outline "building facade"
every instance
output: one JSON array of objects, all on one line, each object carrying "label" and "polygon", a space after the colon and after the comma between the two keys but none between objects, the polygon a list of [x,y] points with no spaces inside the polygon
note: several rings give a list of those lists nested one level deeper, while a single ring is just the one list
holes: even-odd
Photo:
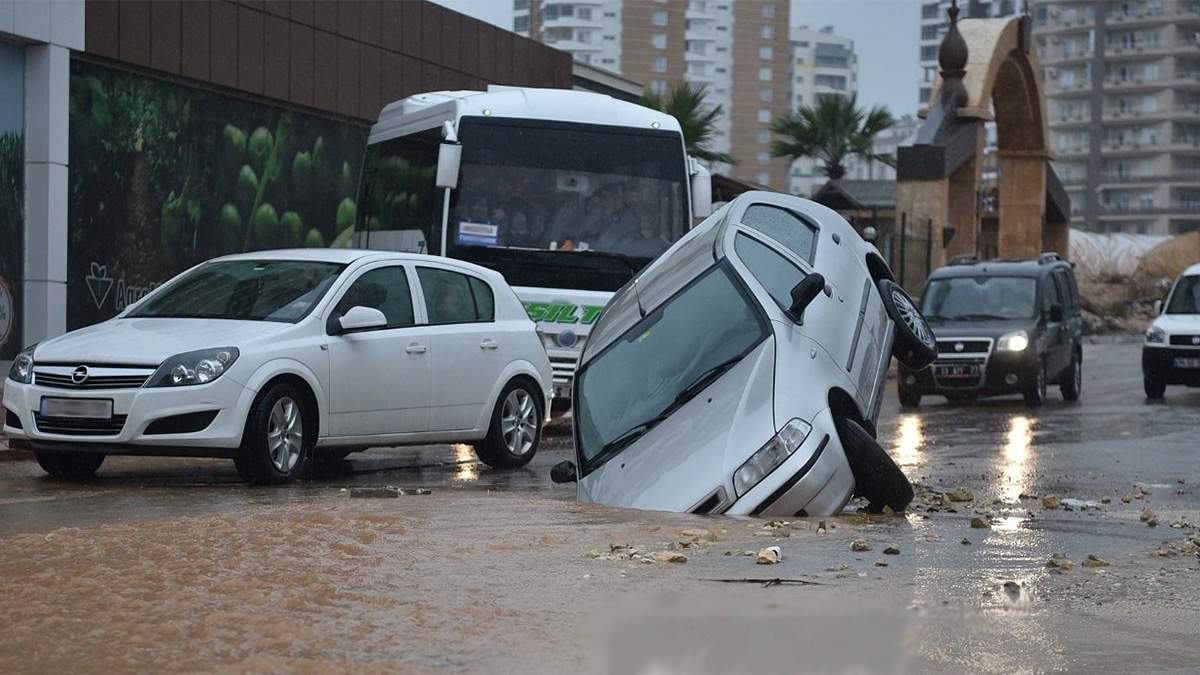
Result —
[{"label": "building facade", "polygon": [[[858,65],[853,40],[836,35],[831,25],[814,31],[805,25],[790,29],[790,46],[791,56],[790,109],[795,110],[803,105],[812,105],[819,95],[831,94],[845,96],[857,95],[858,89]],[[793,194],[809,197],[829,179],[820,172],[821,163],[808,157],[793,163],[789,170],[789,191]]]},{"label": "building facade", "polygon": [[1034,6],[1035,36],[1044,69],[1052,147],[1056,157],[1055,168],[1071,196],[1073,226],[1093,231],[1165,235],[1200,230],[1200,0],[1110,0],[1091,2],[1042,0]]},{"label": "building facade", "polygon": [[785,0],[698,0],[663,2],[656,0],[514,0],[514,31],[571,53],[578,60],[643,83],[649,92],[660,93],[683,81],[707,84],[710,105],[721,105],[725,115],[719,123],[711,149],[732,154],[738,161],[737,165],[712,167],[737,178],[781,190],[791,187],[787,160],[770,157],[771,121],[788,110],[792,100],[792,58],[789,32],[789,2]]},{"label": "building facade", "polygon": [[386,103],[423,91],[484,88],[490,83],[570,88],[574,80],[570,55],[428,2],[230,1],[0,0],[0,362],[9,361],[23,346],[111,317],[181,270],[209,258],[242,250],[329,245],[348,233],[355,220],[358,176],[368,129]]}]

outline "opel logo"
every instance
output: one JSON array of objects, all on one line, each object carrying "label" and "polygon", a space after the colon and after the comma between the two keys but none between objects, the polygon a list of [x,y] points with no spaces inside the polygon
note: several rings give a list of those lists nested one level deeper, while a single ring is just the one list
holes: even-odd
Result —
[{"label": "opel logo", "polygon": [[77,385],[81,385],[85,383],[90,375],[86,366],[79,366],[71,373],[71,381]]},{"label": "opel logo", "polygon": [[954,350],[957,352],[961,352],[963,351],[965,347],[963,343],[961,342],[956,342],[954,346]]}]

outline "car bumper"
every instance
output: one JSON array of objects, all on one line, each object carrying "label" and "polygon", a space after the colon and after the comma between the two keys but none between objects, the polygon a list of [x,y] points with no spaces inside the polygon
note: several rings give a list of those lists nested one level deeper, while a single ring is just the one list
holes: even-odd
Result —
[{"label": "car bumper", "polygon": [[1200,349],[1186,348],[1161,347],[1145,345],[1143,349],[1142,356],[1142,368],[1144,377],[1163,384],[1195,386],[1200,386],[1200,368],[1177,366],[1177,359],[1200,359]]},{"label": "car bumper", "polygon": [[[245,418],[256,392],[225,376],[209,384],[176,388],[98,389],[85,392],[6,381],[3,393],[4,422],[3,432],[14,446],[36,449],[67,449],[115,454],[170,454],[204,456],[229,456],[240,445]],[[113,418],[109,420],[67,420],[72,428],[65,431],[62,418],[39,418],[43,397],[75,399],[107,399],[113,402]],[[216,411],[215,415],[201,430],[182,433],[153,433],[163,428],[148,431],[152,423],[179,416]],[[53,427],[56,431],[50,432],[43,427]]]},{"label": "car bumper", "polygon": [[854,478],[835,428],[831,412],[827,408],[812,421],[813,429],[798,451],[757,485],[731,505],[724,513],[734,515],[760,515],[766,517],[807,515],[812,516],[834,515],[840,511],[852,496],[855,485]]},{"label": "car bumper", "polygon": [[960,360],[940,359],[930,366],[917,372],[900,366],[898,372],[898,385],[906,391],[923,395],[948,395],[961,394],[979,396],[1003,395],[1020,393],[1036,381],[1038,364],[1036,352],[1030,348],[1020,352],[1006,352],[992,351],[982,363],[982,374],[976,378],[937,378],[934,374],[936,365],[960,363]]}]

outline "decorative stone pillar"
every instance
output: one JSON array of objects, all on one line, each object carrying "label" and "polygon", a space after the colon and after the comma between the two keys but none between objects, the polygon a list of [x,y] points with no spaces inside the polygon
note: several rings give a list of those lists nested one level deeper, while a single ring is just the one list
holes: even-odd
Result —
[{"label": "decorative stone pillar", "polygon": [[1047,157],[1044,152],[1000,152],[999,237],[998,253],[1001,258],[1036,258],[1043,250],[1043,231],[1045,207]]}]

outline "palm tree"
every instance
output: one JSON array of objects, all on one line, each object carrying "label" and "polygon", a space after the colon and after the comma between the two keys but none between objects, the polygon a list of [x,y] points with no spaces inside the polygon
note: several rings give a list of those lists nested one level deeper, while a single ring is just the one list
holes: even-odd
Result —
[{"label": "palm tree", "polygon": [[675,86],[666,96],[656,93],[645,94],[642,99],[642,105],[664,112],[676,118],[680,124],[688,153],[695,158],[712,163],[735,164],[736,160],[730,155],[712,150],[708,147],[714,137],[716,122],[723,113],[722,105],[707,107],[704,103],[707,93],[706,84],[691,84],[684,82]]},{"label": "palm tree", "polygon": [[895,167],[895,158],[889,154],[876,154],[873,149],[874,138],[895,123],[886,106],[875,106],[868,111],[858,108],[856,94],[846,97],[835,94],[821,94],[814,105],[805,105],[776,119],[772,125],[772,132],[781,138],[772,144],[772,156],[796,159],[807,157],[821,161],[823,174],[834,180],[842,178],[846,172],[846,165],[854,156]]}]

